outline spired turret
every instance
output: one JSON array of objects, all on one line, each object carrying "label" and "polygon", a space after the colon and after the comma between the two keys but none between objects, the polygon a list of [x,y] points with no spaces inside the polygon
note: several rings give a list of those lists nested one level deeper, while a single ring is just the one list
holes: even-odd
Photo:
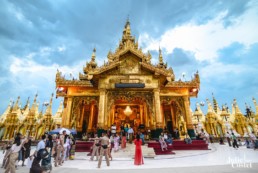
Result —
[{"label": "spired turret", "polygon": [[244,115],[242,113],[238,106],[236,99],[234,99],[233,104],[234,108],[233,108],[235,112],[235,118],[234,122],[232,122],[234,128],[239,135],[244,136],[247,131],[248,131],[247,126]]},{"label": "spired turret", "polygon": [[205,128],[208,133],[214,136],[219,137],[224,136],[225,130],[224,132],[223,125],[221,119],[215,112],[212,106],[212,105],[208,99],[206,99],[207,104],[208,106],[208,110],[206,116],[206,120],[204,124],[205,124]]},{"label": "spired turret", "polygon": [[21,114],[20,105],[19,107],[20,101],[20,95],[17,99],[16,103],[11,108],[10,112],[8,113],[4,122],[5,127],[5,131],[3,137],[3,139],[9,139],[13,138],[16,134],[17,132],[17,128],[19,124],[19,120],[18,118]]},{"label": "spired turret", "polygon": [[4,121],[5,121],[8,114],[10,113],[13,102],[10,100],[10,102],[7,108],[0,118],[0,123],[4,123]]},{"label": "spired turret", "polygon": [[213,100],[213,108],[216,114],[221,114],[221,111],[219,107],[216,99],[213,93],[212,92]]},{"label": "spired turret", "polygon": [[253,98],[253,100],[255,107],[256,112],[255,113],[255,122],[258,126],[258,105],[255,98]]},{"label": "spired turret", "polygon": [[45,113],[44,113],[42,118],[38,119],[38,123],[36,127],[36,133],[35,138],[38,139],[46,132],[50,131],[50,130],[54,129],[54,125],[52,115],[52,106],[53,98],[54,94],[52,92],[51,97],[49,103],[48,103],[44,106],[47,106]]},{"label": "spired turret", "polygon": [[194,113],[193,114],[193,122],[195,126],[197,126],[196,132],[199,133],[201,132],[201,129],[203,129],[203,124],[205,121],[205,117],[200,107],[200,104],[198,103],[196,103],[196,108]]},{"label": "spired turret", "polygon": [[63,101],[61,101],[58,109],[54,117],[53,116],[54,122],[56,126],[55,128],[59,128],[61,126],[62,122],[63,107]]}]

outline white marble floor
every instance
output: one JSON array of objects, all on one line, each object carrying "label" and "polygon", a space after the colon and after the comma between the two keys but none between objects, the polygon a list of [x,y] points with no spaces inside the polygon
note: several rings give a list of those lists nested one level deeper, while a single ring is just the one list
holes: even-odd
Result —
[{"label": "white marble floor", "polygon": [[[251,166],[258,163],[258,150],[248,149],[243,146],[238,149],[235,149],[226,145],[210,144],[209,148],[212,150],[202,150],[180,151],[174,151],[177,153],[174,155],[156,156],[155,158],[149,159],[148,158],[144,160],[144,165],[139,166],[135,166],[132,158],[128,157],[122,158],[114,158],[109,167],[106,164],[104,159],[102,163],[101,169],[110,169],[108,170],[116,169],[114,170],[123,169],[140,169],[163,168],[189,167],[204,166],[229,165],[241,167]],[[76,153],[75,160],[70,160],[65,162],[62,167],[54,168],[54,172],[65,168],[74,168],[80,170],[97,170],[97,161],[89,161],[89,156],[86,156],[87,153]],[[3,155],[1,151],[0,158],[2,160]]]}]

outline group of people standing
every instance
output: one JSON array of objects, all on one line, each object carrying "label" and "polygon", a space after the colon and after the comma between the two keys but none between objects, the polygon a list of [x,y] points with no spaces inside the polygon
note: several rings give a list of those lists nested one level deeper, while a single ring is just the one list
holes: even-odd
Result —
[{"label": "group of people standing", "polygon": [[111,150],[113,146],[114,152],[118,152],[120,148],[120,143],[121,145],[121,149],[127,148],[126,147],[127,140],[130,143],[134,142],[135,146],[135,159],[134,163],[135,165],[139,165],[143,164],[143,158],[142,153],[141,146],[144,142],[144,136],[143,134],[143,139],[141,139],[141,132],[137,133],[135,140],[133,141],[134,136],[134,132],[132,131],[130,132],[129,130],[133,128],[128,128],[128,131],[123,130],[121,131],[121,135],[120,133],[116,133],[116,129],[111,127],[111,131],[110,138],[106,132],[102,132],[102,137],[98,137],[97,133],[96,135],[95,133],[94,138],[90,138],[90,140],[94,140],[90,160],[93,161],[95,156],[96,156],[96,161],[98,161],[98,168],[102,167],[101,166],[103,156],[105,156],[105,158],[107,166],[110,166],[110,160],[112,160]]},{"label": "group of people standing", "polygon": [[53,156],[55,166],[61,166],[68,158],[72,159],[74,157],[75,147],[73,137],[66,134],[66,131],[63,131],[62,134],[55,135],[45,134],[41,136],[41,140],[37,144],[35,152],[31,153],[31,145],[32,141],[31,138],[23,136],[19,133],[15,137],[12,146],[6,146],[2,167],[6,169],[4,173],[15,173],[17,166],[17,161],[22,161],[22,166],[25,166],[24,162],[27,158],[27,167],[30,168],[30,173],[43,173],[52,171],[52,158]]},{"label": "group of people standing", "polygon": [[74,155],[75,143],[74,139],[72,135],[67,135],[65,130],[61,133],[63,134],[53,135],[42,135],[41,140],[37,145],[36,151],[35,151],[34,155],[34,159],[31,166],[30,171],[30,173],[34,173],[51,172],[52,170],[52,159],[51,159],[53,156],[55,167],[60,166],[62,166],[63,162],[69,159],[73,159]]}]

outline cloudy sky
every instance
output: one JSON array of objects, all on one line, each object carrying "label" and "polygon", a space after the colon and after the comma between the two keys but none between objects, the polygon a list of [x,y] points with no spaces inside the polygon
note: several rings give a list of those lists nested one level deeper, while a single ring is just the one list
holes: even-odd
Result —
[{"label": "cloudy sky", "polygon": [[[51,92],[55,92],[55,78],[56,70],[60,69],[69,78],[71,73],[76,79],[86,61],[90,61],[91,53],[95,46],[97,50],[97,60],[99,65],[103,63],[109,50],[115,50],[121,37],[124,25],[129,15],[132,32],[138,39],[140,45],[144,51],[151,50],[154,65],[157,61],[159,45],[162,49],[164,58],[173,69],[176,75],[176,79],[190,80],[194,72],[199,71],[201,80],[201,89],[198,97],[191,100],[193,110],[196,102],[203,101],[207,98],[211,99],[213,92],[220,105],[226,103],[230,105],[235,97],[244,113],[245,102],[254,108],[252,101],[252,97],[258,98],[258,1],[238,0],[209,0],[176,1],[168,0],[92,0],[37,0],[8,0],[2,0],[0,8],[0,104],[0,115],[6,109],[10,99],[15,100],[21,95],[22,107],[29,96],[31,103],[36,92],[41,106],[43,102],[50,100]],[[57,110],[60,99],[54,99],[53,112]],[[181,77],[184,72],[185,78]]]}]

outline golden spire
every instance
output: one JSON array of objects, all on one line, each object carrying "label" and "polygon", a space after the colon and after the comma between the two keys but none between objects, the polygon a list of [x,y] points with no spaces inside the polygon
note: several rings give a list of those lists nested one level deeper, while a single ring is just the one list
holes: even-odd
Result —
[{"label": "golden spire", "polygon": [[130,37],[131,36],[131,32],[130,25],[129,17],[128,16],[124,29],[123,34],[123,38],[126,37]]},{"label": "golden spire", "polygon": [[19,107],[20,96],[18,96],[17,100],[14,106],[13,107],[12,111],[16,111],[20,108]]},{"label": "golden spire", "polygon": [[221,112],[216,99],[215,98],[214,94],[212,92],[213,100],[213,106],[215,113],[219,114]]},{"label": "golden spire", "polygon": [[96,48],[94,47],[91,59],[90,64],[92,68],[96,68],[97,64],[95,61],[96,57]]},{"label": "golden spire", "polygon": [[37,98],[38,94],[36,92],[36,95],[35,95],[33,103],[31,108],[31,112],[35,112],[37,108]]},{"label": "golden spire", "polygon": [[208,110],[207,113],[211,113],[209,112],[214,113],[214,110],[211,103],[210,102],[208,98],[206,100],[208,106]]},{"label": "golden spire", "polygon": [[63,108],[63,101],[61,101],[57,111],[55,115],[56,118],[57,116],[57,118],[62,116]]},{"label": "golden spire", "polygon": [[258,115],[258,105],[255,98],[253,98],[253,100],[256,110],[256,115]]},{"label": "golden spire", "polygon": [[0,122],[4,122],[4,121],[6,118],[8,114],[9,112],[10,114],[12,103],[13,103],[11,99],[10,102],[7,108],[0,118]]},{"label": "golden spire", "polygon": [[163,66],[164,62],[163,61],[162,51],[160,47],[159,48],[159,65],[162,66]]},{"label": "golden spire", "polygon": [[220,114],[220,115],[222,118],[223,120],[223,118],[227,121],[229,121],[228,117],[229,118],[230,117],[230,113],[226,111],[228,110],[227,109],[224,104],[223,106],[222,104],[222,110]]},{"label": "golden spire", "polygon": [[235,110],[235,114],[239,113],[242,114],[241,111],[238,106],[236,99],[234,99],[233,104]]},{"label": "golden spire", "polygon": [[26,117],[27,116],[29,112],[29,108],[30,104],[29,101],[30,97],[28,97],[25,107],[23,109],[23,115]]},{"label": "golden spire", "polygon": [[52,92],[51,97],[51,98],[48,106],[47,106],[45,114],[49,114],[52,115],[52,102],[54,94]]},{"label": "golden spire", "polygon": [[196,103],[196,108],[194,113],[193,116],[196,116],[198,120],[198,122],[203,121],[205,120],[205,116],[204,118],[203,113],[200,107],[200,104],[198,103]]}]

